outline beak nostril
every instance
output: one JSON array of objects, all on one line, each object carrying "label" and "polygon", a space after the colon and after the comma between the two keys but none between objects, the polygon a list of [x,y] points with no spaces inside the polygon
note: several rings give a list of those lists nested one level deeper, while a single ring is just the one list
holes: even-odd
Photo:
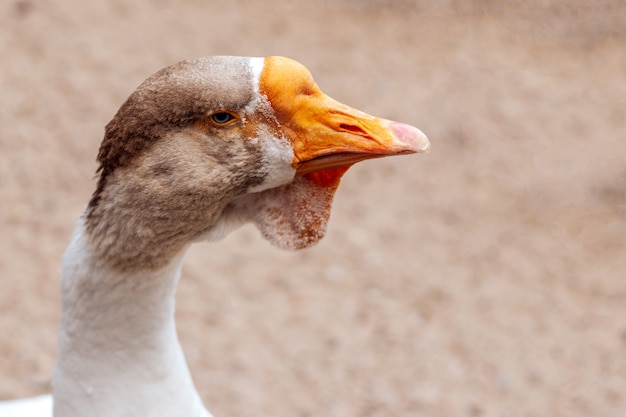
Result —
[{"label": "beak nostril", "polygon": [[354,134],[362,136],[366,136],[367,135],[366,131],[359,126],[354,125],[350,124],[345,124],[343,123],[339,125],[339,129],[342,131],[348,132]]}]

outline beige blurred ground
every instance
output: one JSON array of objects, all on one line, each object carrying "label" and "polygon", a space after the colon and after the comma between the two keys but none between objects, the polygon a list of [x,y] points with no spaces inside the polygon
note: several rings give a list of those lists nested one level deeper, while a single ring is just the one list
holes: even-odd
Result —
[{"label": "beige blurred ground", "polygon": [[241,2],[186,0],[87,1],[2,0],[0,8],[0,399],[46,393],[54,361],[56,328],[59,317],[59,263],[75,222],[94,187],[95,155],[106,123],[139,82],[161,67],[189,57],[217,54],[290,56],[308,65],[324,92],[367,112],[417,125],[433,139],[431,154],[367,162],[349,171],[340,190],[328,235],[318,247],[299,253],[282,252],[263,241],[254,228],[244,228],[218,244],[200,244],[189,253],[177,299],[180,334],[194,377],[206,403],[216,416],[551,416],[625,416],[626,408],[626,4],[621,1],[379,1],[369,0]]}]

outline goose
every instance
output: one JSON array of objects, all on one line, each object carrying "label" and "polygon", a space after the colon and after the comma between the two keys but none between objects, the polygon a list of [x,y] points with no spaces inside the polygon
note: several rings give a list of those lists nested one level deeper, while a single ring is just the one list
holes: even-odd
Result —
[{"label": "goose", "polygon": [[245,223],[253,222],[267,240],[283,249],[301,249],[315,244],[325,235],[333,198],[342,176],[351,165],[366,159],[428,151],[430,145],[427,137],[416,127],[364,114],[323,94],[304,65],[284,57],[257,58],[222,56],[187,60],[165,68],[148,78],[129,97],[107,125],[97,158],[99,164],[96,189],[79,219],[61,264],[62,317],[58,337],[58,356],[52,380],[52,395],[4,403],[0,408],[0,415],[75,417],[80,416],[212,416],[203,404],[193,382],[177,336],[174,318],[174,296],[185,251],[193,242],[218,240]]}]

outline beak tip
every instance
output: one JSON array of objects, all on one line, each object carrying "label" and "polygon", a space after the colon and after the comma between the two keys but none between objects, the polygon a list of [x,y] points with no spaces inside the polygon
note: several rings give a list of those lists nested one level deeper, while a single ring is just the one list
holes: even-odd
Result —
[{"label": "beak tip", "polygon": [[408,148],[408,150],[418,153],[428,152],[430,149],[430,142],[426,135],[420,130],[410,125],[398,122],[391,122],[391,129],[396,139]]}]

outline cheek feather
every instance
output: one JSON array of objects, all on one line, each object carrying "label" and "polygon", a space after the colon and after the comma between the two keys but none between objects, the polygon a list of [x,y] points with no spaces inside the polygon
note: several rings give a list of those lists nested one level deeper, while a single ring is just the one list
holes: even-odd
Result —
[{"label": "cheek feather", "polygon": [[255,126],[256,130],[256,135],[260,147],[263,166],[266,168],[267,175],[263,183],[251,188],[248,192],[257,192],[281,186],[291,182],[295,176],[296,171],[292,163],[294,158],[294,154],[290,144],[286,139],[279,137],[266,124],[259,124]]},{"label": "cheek feather", "polygon": [[[296,172],[294,165],[295,157],[291,143],[285,136],[276,118],[274,110],[266,96],[260,94],[244,111],[245,116],[242,120],[243,134],[248,141],[255,140],[259,147],[262,159],[262,163],[266,170],[267,175],[263,183],[251,188],[248,192],[258,192],[287,184],[294,179]],[[255,84],[258,89],[258,81],[262,67],[259,67],[256,75]]]}]

